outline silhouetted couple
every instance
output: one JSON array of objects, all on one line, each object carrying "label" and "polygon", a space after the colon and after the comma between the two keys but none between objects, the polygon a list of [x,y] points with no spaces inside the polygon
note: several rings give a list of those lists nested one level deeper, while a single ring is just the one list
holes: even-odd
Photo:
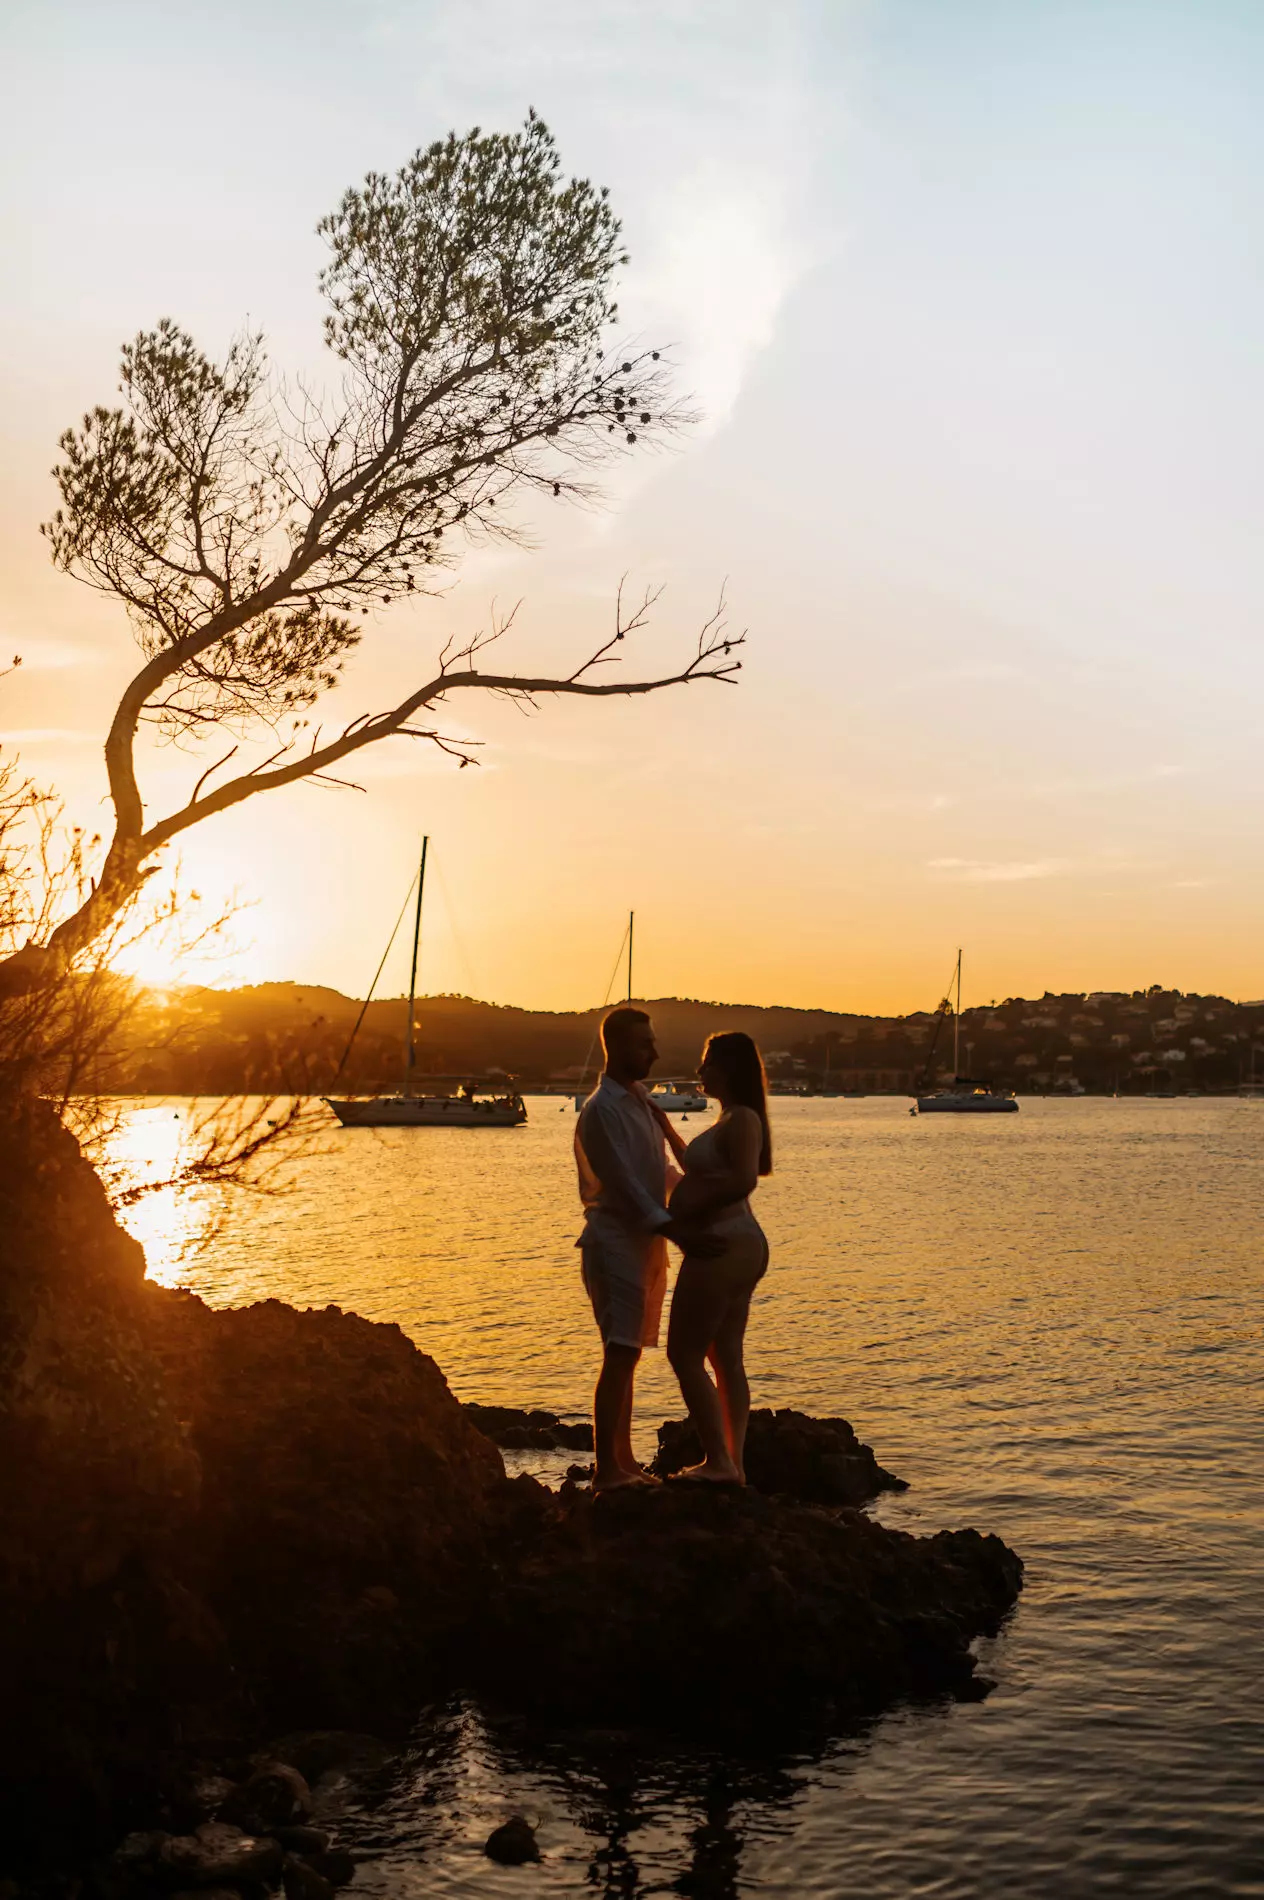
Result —
[{"label": "silhouetted couple", "polygon": [[718,1120],[687,1145],[644,1086],[658,1056],[650,1017],[629,1006],[612,1011],[601,1026],[605,1064],[599,1085],[580,1111],[575,1143],[586,1226],[580,1240],[583,1279],[603,1342],[603,1360],[594,1398],[595,1490],[653,1482],[634,1459],[631,1438],[634,1379],[643,1346],[657,1346],[671,1240],[684,1251],[670,1311],[667,1352],[703,1449],[703,1463],[679,1475],[701,1483],[744,1483],[744,1445],[751,1401],[742,1352],[752,1293],[768,1267],[768,1244],[750,1209],[749,1196],[772,1163],[764,1074],[756,1044],[741,1031],[711,1036],[698,1069],[703,1089],[721,1106]]}]

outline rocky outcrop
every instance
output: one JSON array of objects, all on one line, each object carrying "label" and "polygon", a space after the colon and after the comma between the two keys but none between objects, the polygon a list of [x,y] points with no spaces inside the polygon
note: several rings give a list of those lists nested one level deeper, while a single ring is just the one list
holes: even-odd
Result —
[{"label": "rocky outcrop", "polygon": [[[817,1418],[788,1408],[753,1410],[749,1423],[745,1458],[747,1482],[762,1493],[825,1505],[860,1506],[884,1492],[907,1490],[907,1483],[879,1465],[871,1448],[859,1440],[847,1419]],[[658,1430],[658,1451],[651,1468],[656,1475],[667,1477],[701,1460],[702,1447],[688,1419],[664,1423]]]},{"label": "rocky outcrop", "polygon": [[1022,1563],[998,1538],[967,1529],[920,1538],[879,1525],[861,1513],[799,1506],[743,1490],[677,1482],[592,1496],[569,1485],[557,1496],[520,1478],[512,1560],[501,1575],[473,1664],[483,1689],[545,1718],[768,1730],[789,1722],[850,1720],[906,1697],[977,1698],[988,1686],[977,1677],[970,1643],[995,1631],[1021,1588]]},{"label": "rocky outcrop", "polygon": [[[203,1776],[175,1796],[179,1830],[155,1829],[132,1832],[94,1872],[90,1890],[94,1900],[172,1900],[173,1890],[205,1899],[237,1900],[283,1890],[287,1900],[326,1900],[354,1877],[356,1863],[346,1849],[336,1845],[327,1828],[311,1825],[313,1794],[300,1770],[283,1758],[260,1759],[242,1782]],[[312,1759],[326,1754],[325,1744],[339,1739],[327,1732],[310,1737],[293,1736],[293,1751]],[[377,1748],[370,1738],[350,1736],[353,1752]]]},{"label": "rocky outcrop", "polygon": [[571,1423],[546,1410],[527,1410],[506,1406],[486,1405],[467,1401],[462,1409],[476,1428],[502,1449],[593,1450],[593,1431],[591,1423]]},{"label": "rocky outcrop", "polygon": [[180,1706],[214,1707],[233,1691],[215,1616],[187,1583],[172,1558],[197,1519],[200,1466],[162,1370],[144,1341],[147,1291],[143,1251],[116,1224],[98,1178],[44,1103],[25,1101],[0,1109],[0,1673],[6,1717],[0,1725],[0,1838],[8,1848],[39,1828],[49,1807],[89,1834],[110,1810],[116,1789],[178,1738]]},{"label": "rocky outcrop", "polygon": [[503,1481],[503,1464],[493,1445],[468,1421],[437,1366],[395,1326],[373,1323],[335,1308],[300,1311],[273,1300],[238,1310],[214,1310],[192,1295],[153,1289],[146,1335],[180,1404],[201,1469],[201,1502],[189,1552],[192,1574],[226,1630],[232,1656],[251,1684],[262,1716],[269,1721],[389,1728],[409,1721],[420,1700],[449,1680],[456,1628],[468,1617],[471,1573],[479,1572],[489,1496]]},{"label": "rocky outcrop", "polygon": [[371,1727],[408,1722],[420,1698],[449,1682],[457,1651],[454,1628],[468,1621],[472,1579],[482,1575],[486,1504],[504,1476],[497,1449],[468,1422],[437,1367],[399,1332],[338,1311],[298,1312],[275,1301],[227,1313],[146,1282],[143,1250],[117,1226],[100,1181],[52,1114],[37,1102],[0,1117],[0,1670],[6,1717],[0,1728],[0,1854],[15,1854],[54,1817],[58,1838],[95,1835],[130,1796],[158,1786],[176,1757],[282,1723],[325,1722]]}]

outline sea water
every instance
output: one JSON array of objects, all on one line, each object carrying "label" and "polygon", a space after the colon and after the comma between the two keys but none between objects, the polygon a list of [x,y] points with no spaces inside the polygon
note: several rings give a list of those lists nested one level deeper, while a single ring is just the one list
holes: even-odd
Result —
[{"label": "sea water", "polygon": [[[911,1490],[876,1507],[883,1520],[920,1532],[961,1524],[999,1533],[1026,1561],[1026,1587],[1009,1625],[981,1654],[996,1688],[983,1704],[900,1709],[814,1753],[732,1757],[663,1741],[593,1735],[533,1738],[468,1706],[434,1712],[387,1787],[352,1803],[340,1827],[364,1858],[353,1891],[401,1900],[437,1895],[924,1896],[1264,1896],[1264,1321],[1264,1101],[1025,1100],[1018,1116],[914,1118],[903,1099],[775,1101],[775,1171],[756,1196],[773,1258],[752,1310],[748,1355],[755,1403],[844,1416]],[[151,1274],[228,1305],[274,1296],[396,1321],[441,1364],[459,1397],[583,1414],[595,1375],[596,1341],[579,1283],[571,1101],[540,1097],[518,1130],[333,1131],[280,1198],[238,1201],[213,1232],[209,1197],[174,1190],[139,1201],[126,1217],[147,1244]],[[137,1106],[118,1142],[123,1161],[157,1166],[185,1111],[168,1104]],[[480,1851],[489,1830],[515,1810],[540,1823],[541,1866],[499,1870]],[[654,1425],[681,1410],[662,1353],[647,1353],[637,1391],[641,1451],[652,1452]]]}]

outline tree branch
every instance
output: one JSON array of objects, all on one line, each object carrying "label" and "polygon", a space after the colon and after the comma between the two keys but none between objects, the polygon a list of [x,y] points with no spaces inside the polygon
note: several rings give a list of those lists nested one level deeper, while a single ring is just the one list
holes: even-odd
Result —
[{"label": "tree branch", "polygon": [[435,731],[410,729],[408,723],[420,710],[443,700],[449,692],[473,689],[496,692],[521,700],[564,695],[591,697],[636,696],[708,679],[731,684],[742,662],[728,658],[731,651],[745,642],[744,633],[709,646],[700,641],[699,651],[686,667],[674,674],[637,681],[593,682],[573,677],[485,674],[474,669],[442,672],[390,710],[356,721],[338,738],[270,771],[259,767],[232,780],[147,830],[140,842],[142,855],[147,857],[191,826],[256,794],[327,772],[327,768],[369,745],[392,736],[426,738],[448,751],[454,746]]}]

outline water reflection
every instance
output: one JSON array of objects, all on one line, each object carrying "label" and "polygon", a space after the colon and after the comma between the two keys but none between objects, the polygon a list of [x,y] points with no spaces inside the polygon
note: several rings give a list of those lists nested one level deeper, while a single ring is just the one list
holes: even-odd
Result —
[{"label": "water reflection", "polygon": [[120,1224],[145,1248],[147,1277],[167,1287],[186,1284],[195,1270],[199,1254],[215,1233],[219,1209],[217,1192],[193,1183],[176,1181],[195,1144],[200,1104],[190,1099],[138,1103],[130,1106],[107,1136],[102,1171],[116,1199]]},{"label": "water reflection", "polygon": [[464,1702],[427,1715],[394,1773],[341,1816],[340,1831],[362,1861],[357,1889],[382,1896],[512,1894],[521,1889],[522,1873],[493,1864],[481,1851],[488,1833],[513,1812],[538,1825],[542,1860],[532,1879],[546,1891],[589,1891],[607,1900],[673,1892],[697,1900],[735,1900],[743,1889],[742,1856],[748,1835],[764,1839],[789,1831],[806,1776],[827,1751],[740,1755],[664,1742],[664,1737],[596,1729],[544,1736]]}]

